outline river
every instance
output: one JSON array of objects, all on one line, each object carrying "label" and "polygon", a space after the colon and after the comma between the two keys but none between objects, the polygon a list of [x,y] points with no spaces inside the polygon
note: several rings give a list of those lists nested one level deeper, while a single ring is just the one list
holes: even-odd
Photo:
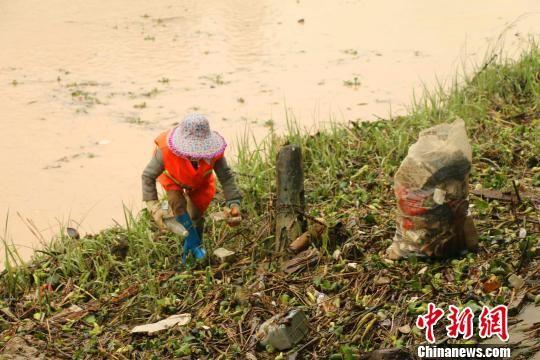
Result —
[{"label": "river", "polygon": [[[94,232],[117,221],[123,223],[123,205],[137,212],[140,207],[140,173],[151,154],[153,137],[193,110],[209,115],[213,127],[229,139],[233,156],[235,139],[249,130],[257,140],[268,134],[269,127],[284,129],[286,112],[309,130],[330,121],[368,120],[403,113],[415,92],[420,93],[424,84],[429,87],[440,81],[446,84],[463,64],[481,63],[488,48],[499,43],[500,34],[511,57],[527,42],[528,34],[540,34],[540,2],[536,0],[463,0],[449,1],[427,0],[401,1],[383,0],[285,1],[209,0],[205,1],[81,0],[0,0],[0,167],[0,221],[8,224],[2,236],[14,242],[25,260],[40,243],[47,240],[66,223],[80,228],[82,232]],[[41,235],[35,236],[28,227],[36,228]]]}]

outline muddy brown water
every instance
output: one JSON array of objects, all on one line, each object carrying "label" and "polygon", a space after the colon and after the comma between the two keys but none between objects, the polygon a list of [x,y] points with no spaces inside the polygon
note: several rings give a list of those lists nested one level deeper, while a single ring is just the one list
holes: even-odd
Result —
[{"label": "muddy brown water", "polygon": [[488,47],[505,30],[505,42],[512,53],[526,42],[527,35],[540,33],[540,3],[536,0],[508,0],[448,1],[419,0],[402,2],[388,0],[284,1],[210,0],[206,1],[78,0],[69,1],[1,0],[0,5],[0,168],[0,216],[3,224],[9,210],[7,233],[26,259],[40,243],[21,219],[30,219],[46,241],[64,224],[78,225],[83,232],[96,231],[116,221],[123,222],[122,204],[136,211],[140,208],[140,173],[152,150],[152,138],[190,111],[201,111],[211,116],[213,127],[224,134],[231,143],[248,129],[260,140],[267,133],[271,118],[277,130],[285,128],[285,111],[310,130],[331,119],[341,122],[359,119],[374,119],[404,112],[414,92],[435,83],[435,73],[442,80],[449,80],[463,61],[480,63]]}]

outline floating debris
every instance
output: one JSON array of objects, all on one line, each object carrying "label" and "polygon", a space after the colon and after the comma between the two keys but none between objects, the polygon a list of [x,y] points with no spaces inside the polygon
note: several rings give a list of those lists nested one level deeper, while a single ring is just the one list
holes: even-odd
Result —
[{"label": "floating debris", "polygon": [[107,139],[102,139],[97,142],[95,143],[98,145],[109,145],[111,142],[111,140]]}]

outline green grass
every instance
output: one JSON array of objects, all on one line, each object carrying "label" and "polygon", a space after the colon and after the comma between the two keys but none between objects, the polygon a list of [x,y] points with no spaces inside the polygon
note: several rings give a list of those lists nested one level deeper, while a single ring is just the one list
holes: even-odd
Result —
[{"label": "green grass", "polygon": [[[272,132],[256,146],[248,135],[240,141],[236,168],[247,220],[240,228],[231,229],[208,219],[205,241],[209,252],[222,245],[239,252],[239,262],[227,265],[209,264],[189,269],[179,268],[178,242],[171,234],[157,231],[144,212],[135,216],[126,211],[125,224],[76,241],[62,236],[38,253],[30,264],[22,264],[15,251],[4,242],[7,269],[0,277],[0,308],[7,308],[19,319],[18,323],[0,313],[0,350],[11,337],[29,335],[31,345],[48,354],[60,354],[79,359],[102,358],[176,358],[189,355],[217,359],[240,357],[250,351],[259,358],[272,359],[279,355],[258,347],[252,335],[258,321],[295,306],[305,306],[313,330],[300,355],[352,359],[371,349],[418,344],[424,336],[412,325],[430,300],[441,306],[467,304],[476,309],[485,304],[509,303],[514,295],[506,280],[512,272],[531,279],[538,278],[538,211],[540,176],[540,49],[534,44],[517,61],[503,60],[491,61],[472,76],[456,80],[449,88],[439,87],[417,99],[407,115],[386,121],[353,123],[347,126],[333,124],[315,134],[306,134],[290,118],[288,135],[281,137]],[[523,202],[517,204],[471,196],[472,211],[481,239],[479,252],[456,259],[423,261],[414,259],[394,263],[383,258],[395,230],[395,199],[393,193],[393,176],[421,129],[460,117],[465,120],[473,151],[473,169],[470,186],[513,192],[513,181],[518,182]],[[278,271],[279,263],[272,258],[275,158],[280,145],[289,142],[302,145],[308,215],[325,218],[330,228],[318,245],[325,255],[317,268],[287,277]],[[152,337],[131,337],[129,327],[184,311],[194,315],[190,325]],[[312,298],[315,290],[329,294],[337,307],[331,313],[322,312]],[[53,316],[73,303],[85,310],[77,317],[63,322]],[[502,286],[494,293],[484,294],[481,283],[494,274]],[[409,334],[400,333],[397,328],[408,323],[413,329]],[[376,285],[377,275],[391,279],[388,285]],[[209,212],[224,204],[219,195]],[[524,238],[517,237],[521,227],[528,232]],[[342,251],[337,260],[331,256],[335,249]],[[533,299],[537,291],[526,285]]]}]

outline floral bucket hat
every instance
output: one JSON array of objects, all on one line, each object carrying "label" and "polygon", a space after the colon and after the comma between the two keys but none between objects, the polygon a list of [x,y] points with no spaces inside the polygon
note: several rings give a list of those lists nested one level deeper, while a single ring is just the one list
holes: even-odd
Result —
[{"label": "floral bucket hat", "polygon": [[204,115],[195,113],[189,114],[181,121],[179,125],[172,129],[167,136],[167,144],[169,148],[175,155],[183,157],[198,159],[211,159],[223,153],[227,145],[226,141],[219,133],[210,130],[209,121]]}]

